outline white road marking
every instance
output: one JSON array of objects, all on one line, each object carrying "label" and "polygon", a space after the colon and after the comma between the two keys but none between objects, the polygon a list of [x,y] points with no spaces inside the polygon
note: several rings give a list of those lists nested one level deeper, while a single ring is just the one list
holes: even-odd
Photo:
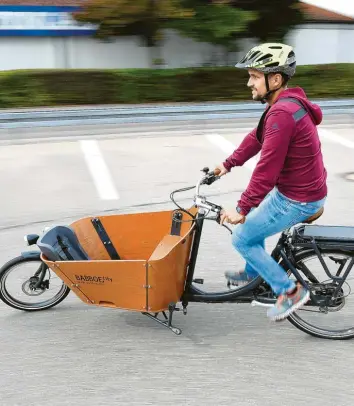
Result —
[{"label": "white road marking", "polygon": [[354,142],[347,139],[341,136],[340,136],[333,132],[322,128],[318,128],[318,132],[321,138],[334,143],[337,143],[346,147],[354,149]]},{"label": "white road marking", "polygon": [[[229,155],[233,153],[236,148],[236,146],[231,142],[219,134],[215,133],[213,134],[206,134],[205,137],[213,144],[217,146],[224,152]],[[254,157],[244,163],[243,167],[245,167],[250,170],[253,171],[257,164],[258,160]]]},{"label": "white road marking", "polygon": [[92,177],[99,196],[103,200],[118,200],[119,196],[114,185],[111,175],[107,166],[100,151],[99,145],[96,140],[80,140],[80,145],[82,150],[88,167]]}]

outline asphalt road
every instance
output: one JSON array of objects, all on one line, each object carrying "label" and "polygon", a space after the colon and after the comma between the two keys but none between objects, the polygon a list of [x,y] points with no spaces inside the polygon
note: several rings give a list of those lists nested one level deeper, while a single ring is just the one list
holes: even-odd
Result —
[{"label": "asphalt road", "polygon": [[[66,300],[53,309],[35,314],[24,313],[0,303],[0,357],[0,404],[4,406],[40,406],[173,405],[268,406],[278,404],[287,406],[318,405],[325,406],[352,405],[354,401],[354,341],[335,342],[313,338],[296,329],[289,322],[274,324],[266,318],[265,309],[244,305],[222,304],[218,305],[190,304],[187,316],[177,312],[173,322],[184,331],[179,337],[139,313],[88,306],[71,293]],[[254,120],[229,121],[185,122],[144,126],[126,125],[118,129],[114,126],[2,131],[0,137],[0,183],[1,187],[0,262],[4,263],[24,250],[23,234],[40,232],[46,225],[67,224],[78,218],[94,214],[151,211],[175,208],[169,199],[171,190],[197,183],[203,166],[213,167],[225,158],[230,145],[238,145],[249,128],[255,124]],[[346,180],[344,175],[354,170],[354,153],[353,116],[330,117],[321,127],[321,137],[328,174],[329,195],[325,213],[318,224],[354,225],[354,183]],[[233,251],[227,231],[211,222],[205,227],[195,276],[205,277],[206,286],[225,288],[224,270],[243,267],[242,259]],[[209,199],[226,207],[232,207],[248,183],[252,166],[234,169],[231,174],[206,189]],[[192,193],[187,193],[178,200],[187,208],[191,203]],[[266,243],[270,251],[276,239],[272,238]]]}]

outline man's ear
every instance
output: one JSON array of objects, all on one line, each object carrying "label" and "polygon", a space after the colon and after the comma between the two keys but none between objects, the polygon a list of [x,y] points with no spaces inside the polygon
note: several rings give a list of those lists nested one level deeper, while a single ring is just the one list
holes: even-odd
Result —
[{"label": "man's ear", "polygon": [[278,79],[277,83],[277,87],[278,86],[286,87],[288,80],[288,78],[287,77],[282,75],[281,73],[277,73],[276,75]]},{"label": "man's ear", "polygon": [[282,75],[278,73],[275,73],[273,76],[274,85],[277,87],[281,86],[283,82],[283,80]]}]

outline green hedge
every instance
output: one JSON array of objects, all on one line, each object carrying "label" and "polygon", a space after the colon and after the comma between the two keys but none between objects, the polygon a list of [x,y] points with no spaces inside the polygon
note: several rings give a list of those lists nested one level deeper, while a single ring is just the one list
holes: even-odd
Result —
[{"label": "green hedge", "polygon": [[[230,67],[223,68],[163,69],[152,70],[146,69],[114,70],[35,70],[5,71],[0,73],[0,108],[101,104],[184,102],[230,101],[251,100],[250,90],[246,88],[247,78],[247,72]],[[332,64],[324,65],[298,66],[296,75],[290,83],[290,86],[302,86],[310,98],[337,98],[354,97],[354,64]]]}]

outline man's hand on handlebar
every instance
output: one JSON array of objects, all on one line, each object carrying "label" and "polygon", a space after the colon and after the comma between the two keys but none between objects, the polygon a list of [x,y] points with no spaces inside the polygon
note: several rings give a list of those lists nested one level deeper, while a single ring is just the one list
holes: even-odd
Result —
[{"label": "man's hand on handlebar", "polygon": [[237,212],[237,210],[235,209],[232,209],[228,210],[223,210],[220,215],[220,223],[222,226],[225,221],[230,224],[234,224],[235,225],[239,223],[243,224],[245,221],[246,217]]},{"label": "man's hand on handlebar", "polygon": [[214,170],[214,174],[220,177],[228,173],[227,169],[225,168],[223,164],[221,164],[217,166]]},{"label": "man's hand on handlebar", "polygon": [[195,196],[194,201],[197,207],[205,209],[209,212],[217,213],[216,221],[221,225],[228,229],[232,235],[232,230],[227,226],[224,223],[234,224],[235,225],[239,223],[245,223],[246,217],[238,212],[236,209],[226,210],[222,209],[222,207],[207,201],[205,197],[200,195],[199,191],[201,185],[210,185],[220,178],[223,175],[228,172],[223,165],[220,165],[210,172],[208,167],[203,168],[202,171],[204,175],[201,180],[197,183]]}]

